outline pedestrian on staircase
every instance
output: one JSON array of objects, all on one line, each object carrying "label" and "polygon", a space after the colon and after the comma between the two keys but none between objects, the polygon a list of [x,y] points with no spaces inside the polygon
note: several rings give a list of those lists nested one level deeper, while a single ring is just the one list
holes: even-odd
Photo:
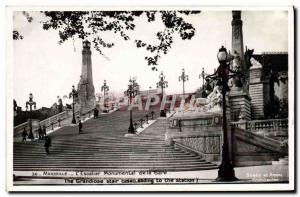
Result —
[{"label": "pedestrian on staircase", "polygon": [[80,119],[78,124],[79,130],[79,134],[83,133],[82,132],[82,124]]},{"label": "pedestrian on staircase", "polygon": [[45,136],[45,144],[44,145],[47,155],[50,154],[49,148],[51,145],[51,138],[49,136]]},{"label": "pedestrian on staircase", "polygon": [[46,131],[46,127],[47,126],[43,125],[43,134],[42,138],[44,139],[47,134]]},{"label": "pedestrian on staircase", "polygon": [[98,118],[98,114],[99,112],[97,108],[95,106],[94,111],[94,119],[97,119]]},{"label": "pedestrian on staircase", "polygon": [[26,136],[27,138],[28,134],[25,127],[24,128],[22,134],[22,142],[26,141]]},{"label": "pedestrian on staircase", "polygon": [[39,140],[41,140],[43,135],[42,127],[40,125],[38,131],[38,136]]}]

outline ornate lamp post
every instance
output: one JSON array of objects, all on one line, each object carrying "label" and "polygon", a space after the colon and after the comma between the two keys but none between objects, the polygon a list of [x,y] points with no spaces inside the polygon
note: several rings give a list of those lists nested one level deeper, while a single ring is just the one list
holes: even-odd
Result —
[{"label": "ornate lamp post", "polygon": [[28,109],[28,105],[29,107],[29,111],[30,115],[29,120],[29,125],[30,129],[28,137],[30,138],[28,139],[34,139],[33,133],[32,130],[32,107],[33,105],[35,110],[36,108],[36,102],[33,101],[33,95],[31,92],[29,95],[29,101],[26,102],[26,112]]},{"label": "ornate lamp post", "polygon": [[104,82],[104,83],[102,87],[101,86],[101,91],[103,91],[104,106],[104,109],[107,105],[106,104],[106,100],[105,96],[107,95],[109,90],[109,86],[107,86],[106,81],[105,79]]},{"label": "ornate lamp post", "polygon": [[227,128],[226,105],[226,92],[230,91],[230,89],[228,85],[228,80],[236,76],[242,76],[242,73],[239,71],[234,71],[230,69],[230,63],[231,59],[230,54],[229,56],[226,49],[222,46],[219,50],[217,57],[220,64],[214,74],[210,75],[209,75],[205,78],[208,79],[216,80],[218,86],[222,86],[222,94],[223,116],[223,136],[222,155],[222,159],[221,163],[219,167],[217,181],[234,181],[238,179],[235,176],[234,168],[230,160],[229,154],[229,150],[227,132]]},{"label": "ornate lamp post", "polygon": [[76,99],[78,96],[78,92],[76,90],[74,84],[72,87],[72,90],[69,95],[69,98],[72,98],[73,100],[72,106],[73,112],[72,124],[76,124],[75,113],[75,109]]},{"label": "ornate lamp post", "polygon": [[[199,75],[199,79],[203,78],[201,79],[203,80],[202,83],[202,98],[205,98],[207,95],[205,91],[205,86],[204,88],[205,82],[206,75],[207,76],[209,75],[205,73],[204,68],[202,68],[202,71]],[[206,80],[208,84],[208,82],[210,81]]]},{"label": "ornate lamp post", "polygon": [[[159,76],[159,80],[160,79],[158,83],[157,81],[157,88],[159,88],[160,86],[161,90],[161,102],[163,98],[163,92],[164,88],[167,88],[168,87],[168,83],[169,82],[165,81],[165,74],[164,76],[163,72],[162,70]],[[160,116],[162,117],[166,117],[166,114],[164,109],[163,108],[160,112]]]},{"label": "ornate lamp post", "polygon": [[[134,97],[138,94],[139,90],[139,86],[136,82],[136,80],[134,77],[132,80],[130,76],[130,78],[128,88],[124,93],[125,95],[129,97],[129,104],[132,105],[132,101]],[[128,133],[133,134],[135,133],[135,130],[133,125],[132,114],[132,110],[130,107],[130,125],[128,129]]]},{"label": "ornate lamp post", "polygon": [[183,67],[181,76],[179,76],[179,82],[182,81],[183,85],[183,95],[185,95],[185,86],[184,85],[185,83],[188,79],[188,75],[185,74],[185,71]]}]

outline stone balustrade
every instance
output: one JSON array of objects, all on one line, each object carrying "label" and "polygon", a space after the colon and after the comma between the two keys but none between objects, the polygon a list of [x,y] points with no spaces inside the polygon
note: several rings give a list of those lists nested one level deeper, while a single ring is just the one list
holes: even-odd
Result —
[{"label": "stone balustrade", "polygon": [[288,139],[288,119],[270,119],[266,120],[254,120],[250,121],[242,120],[235,122],[231,122],[231,126],[233,126],[237,128],[240,128],[244,130],[264,137],[268,137],[281,141]]},{"label": "stone balustrade", "polygon": [[247,130],[253,131],[258,130],[272,130],[283,129],[287,129],[288,127],[288,119],[270,119],[266,120],[256,120],[248,121],[242,120],[235,122],[231,122],[231,125],[237,127],[237,128],[241,128]]},{"label": "stone balustrade", "polygon": [[[46,129],[53,130],[54,128],[54,126],[62,126],[61,123],[68,118],[72,117],[72,110],[67,110],[60,113],[50,117],[44,120],[40,121],[39,122],[38,124],[42,126],[45,125],[46,127]],[[24,122],[26,123],[23,123],[14,127],[14,137],[21,135],[22,132],[25,127],[28,132],[29,130],[29,122]],[[81,114],[80,113],[79,111],[75,112],[75,117],[80,117],[85,119],[86,117],[90,117],[93,112],[93,110],[90,110],[85,113]],[[33,131],[37,129],[36,127],[33,127]]]},{"label": "stone balustrade", "polygon": [[[46,119],[39,122],[39,125],[45,125],[47,127],[54,125],[51,123],[57,123],[67,118],[68,116],[68,111],[64,111],[60,113],[50,117]],[[23,123],[14,127],[14,136],[17,136],[21,134],[25,127],[28,132],[30,125],[29,127],[29,122],[24,122],[26,123]],[[32,128],[35,129],[37,128]]]}]

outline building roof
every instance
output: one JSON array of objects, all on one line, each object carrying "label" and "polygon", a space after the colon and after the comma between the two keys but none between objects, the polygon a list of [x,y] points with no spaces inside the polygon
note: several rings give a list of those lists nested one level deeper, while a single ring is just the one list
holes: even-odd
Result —
[{"label": "building roof", "polygon": [[288,53],[286,52],[264,52],[260,54],[253,54],[253,57],[263,65],[263,69],[266,74],[270,72],[271,69],[278,72],[280,71],[284,71],[288,70]]}]

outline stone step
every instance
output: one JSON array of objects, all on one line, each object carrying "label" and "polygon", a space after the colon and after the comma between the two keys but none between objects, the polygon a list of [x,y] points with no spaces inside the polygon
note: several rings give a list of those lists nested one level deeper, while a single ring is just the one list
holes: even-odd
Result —
[{"label": "stone step", "polygon": [[[196,166],[190,167],[192,166],[186,167],[171,167],[173,166],[165,167],[156,166],[154,167],[149,167],[133,166],[125,167],[122,166],[118,167],[110,167],[112,168],[105,167],[101,168],[101,171],[123,171],[128,170],[143,171],[147,170],[152,171],[193,171],[210,170],[218,168],[215,166]],[[74,171],[83,170],[87,167],[79,168],[60,168],[56,167],[44,168],[38,167],[40,168],[34,168],[34,171],[61,171],[59,170],[68,171]],[[25,168],[19,167],[21,168],[14,168],[14,171],[32,171],[32,168],[30,167]],[[99,168],[88,167],[89,171],[99,171]]]},{"label": "stone step", "polygon": [[[80,142],[82,143],[51,143],[52,147],[61,146],[66,146],[80,147],[87,146],[91,147],[106,146],[112,146],[112,147],[116,146],[125,147],[125,146],[130,147],[137,147],[135,146],[144,147],[168,147],[164,144],[150,143],[111,143],[107,142],[89,143],[84,143]],[[14,146],[14,148],[19,149],[28,148],[43,147],[44,145],[44,143],[41,144],[27,145]]]},{"label": "stone step", "polygon": [[[50,155],[46,155],[44,148],[44,141],[28,142],[18,142],[14,143],[14,170],[22,170],[26,171],[37,170],[104,170],[106,169],[112,171],[125,169],[140,170],[162,170],[175,171],[198,170],[217,169],[216,165],[205,161],[201,157],[180,151],[175,150],[170,147],[165,145],[164,137],[166,120],[158,120],[138,135],[129,137],[123,137],[127,133],[129,111],[118,111],[104,116],[102,116],[98,119],[92,119],[85,122],[83,126],[83,134],[78,135],[78,127],[64,127],[50,135],[52,139],[52,145],[50,148]],[[146,112],[134,111],[134,121],[144,116]],[[160,114],[156,112],[157,116]]]},{"label": "stone step", "polygon": [[[101,149],[111,148],[114,149],[131,149],[129,150],[136,149],[146,149],[159,150],[163,149],[167,150],[172,150],[172,148],[168,146],[164,145],[142,145],[144,144],[136,145],[123,145],[111,146],[112,144],[86,145],[72,145],[56,144],[52,144],[51,149],[57,149],[62,148],[71,149],[75,148],[90,149],[96,149],[94,150]],[[45,146],[41,145],[40,146],[28,147],[23,147],[25,146],[19,147],[15,147],[14,151],[17,152],[21,151],[25,151],[39,149]]]},{"label": "stone step", "polygon": [[19,168],[24,168],[22,169],[29,168],[37,169],[40,168],[57,168],[62,170],[68,168],[76,168],[80,169],[85,168],[112,168],[116,167],[125,168],[133,168],[131,167],[140,168],[178,168],[197,167],[216,167],[216,165],[214,164],[208,163],[204,163],[198,164],[200,163],[182,164],[172,164],[168,163],[160,164],[153,163],[153,164],[150,163],[146,165],[144,163],[138,164],[140,163],[127,163],[126,165],[123,163],[112,163],[114,164],[108,163],[97,163],[84,163],[80,164],[68,163],[63,165],[55,164],[27,164],[29,165],[23,164],[14,164],[13,167],[14,169]]},{"label": "stone step", "polygon": [[[207,162],[203,159],[198,158],[200,157],[186,157],[188,158],[182,157],[172,157],[162,158],[158,158],[140,157],[130,158],[130,162],[159,162],[190,162],[194,161],[201,162]],[[124,159],[127,163],[128,156],[126,159],[126,157],[120,158],[121,157],[99,158],[73,158],[75,157],[67,158],[63,157],[59,158],[51,158],[43,157],[45,158],[40,158],[44,161],[78,161],[83,160],[81,161],[87,162],[91,161],[91,162],[95,161],[108,162],[124,162]],[[23,162],[27,161],[36,162],[40,162],[38,161],[33,161],[31,160],[33,159],[24,157],[25,158],[17,158],[13,161],[18,162]]]},{"label": "stone step", "polygon": [[285,158],[279,158],[279,160],[277,161],[273,161],[272,164],[275,165],[288,165],[289,163],[289,161],[287,157],[283,157]]},{"label": "stone step", "polygon": [[147,158],[157,159],[166,158],[174,158],[181,157],[179,158],[190,157],[195,157],[195,156],[188,153],[181,153],[183,152],[175,153],[158,153],[160,154],[154,153],[142,153],[138,154],[128,153],[116,153],[112,154],[108,153],[102,153],[88,154],[78,155],[78,153],[71,153],[53,152],[52,151],[50,155],[46,155],[45,151],[40,153],[28,153],[21,155],[15,155],[15,159],[29,158],[34,157],[34,158],[38,158],[39,156],[43,158],[45,157],[60,158],[71,157],[84,159],[85,158],[92,158],[96,157],[105,158],[125,158],[129,159],[140,158],[140,159]]},{"label": "stone step", "polygon": [[[36,162],[26,161],[15,161],[14,166],[20,165],[29,166],[37,166],[41,165],[45,166],[56,165],[61,165],[65,166],[72,165],[113,165],[111,166],[117,165],[115,166],[122,165],[143,165],[141,166],[148,165],[172,165],[174,166],[179,165],[186,165],[186,163],[181,161],[164,161],[166,162],[158,161],[130,161],[109,161],[111,160],[104,161],[90,160],[89,159],[88,164],[86,160],[77,160],[73,161],[65,160],[58,160],[56,161],[52,160],[52,162],[48,160],[43,160],[42,162],[34,161]],[[205,161],[201,161],[196,159],[188,162],[189,165],[197,164],[202,165],[204,165],[211,164]]]}]

